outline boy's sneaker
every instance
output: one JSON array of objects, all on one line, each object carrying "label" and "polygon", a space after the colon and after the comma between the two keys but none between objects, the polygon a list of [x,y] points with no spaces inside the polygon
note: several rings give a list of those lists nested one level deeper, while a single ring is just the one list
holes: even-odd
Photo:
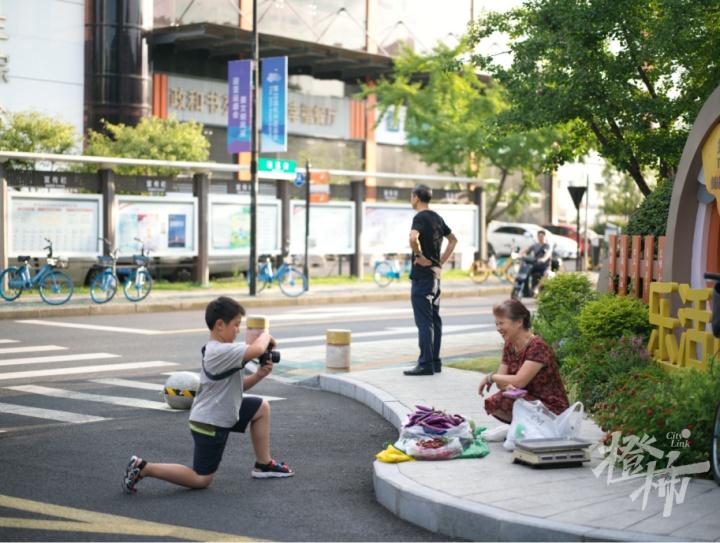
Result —
[{"label": "boy's sneaker", "polygon": [[136,485],[142,478],[140,473],[146,464],[140,457],[133,455],[130,459],[123,478],[122,487],[126,493],[132,493],[136,492]]},{"label": "boy's sneaker", "polygon": [[283,462],[279,463],[272,459],[268,464],[263,464],[256,462],[251,474],[253,478],[279,478],[290,477],[296,474],[289,467],[288,465]]}]

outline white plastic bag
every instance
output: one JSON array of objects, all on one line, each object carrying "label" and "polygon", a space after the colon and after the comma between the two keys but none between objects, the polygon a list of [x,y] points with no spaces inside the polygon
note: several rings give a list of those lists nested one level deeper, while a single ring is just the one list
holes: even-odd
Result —
[{"label": "white plastic bag", "polygon": [[433,437],[442,437],[450,439],[455,438],[459,439],[462,445],[469,445],[474,439],[472,428],[467,420],[460,424],[450,428],[442,433],[437,433],[431,432],[421,425],[414,425],[401,428],[399,439],[411,439],[416,438],[425,439]]},{"label": "white plastic bag", "polygon": [[530,402],[519,398],[513,405],[512,422],[508,430],[507,436],[503,446],[508,451],[514,450],[516,441],[525,439],[558,438],[570,439],[579,436],[584,410],[582,402],[577,402],[557,416],[538,400]]},{"label": "white plastic bag", "polygon": [[[452,438],[434,437],[436,438],[424,439],[418,438],[405,440],[403,444],[405,447],[404,452],[417,460],[446,460],[458,457],[463,453],[463,446],[458,438]],[[445,442],[441,446],[437,446],[432,448],[423,446],[423,443],[430,441],[441,441]]]}]

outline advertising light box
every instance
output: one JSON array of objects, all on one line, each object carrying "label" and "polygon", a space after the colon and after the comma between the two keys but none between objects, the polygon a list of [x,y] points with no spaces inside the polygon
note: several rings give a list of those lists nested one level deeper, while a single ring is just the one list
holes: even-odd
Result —
[{"label": "advertising light box", "polygon": [[152,256],[194,256],[197,252],[197,200],[192,198],[149,197],[136,196],[118,196],[117,243],[120,255],[138,254],[141,245],[134,238],[142,240],[146,250],[150,250]]},{"label": "advertising light box", "polygon": [[34,257],[41,257],[47,255],[43,248],[47,246],[46,237],[52,241],[54,253],[59,256],[80,257],[95,256],[100,253],[102,247],[99,240],[102,230],[102,199],[100,195],[56,194],[10,193],[9,240],[9,255],[28,255]]}]

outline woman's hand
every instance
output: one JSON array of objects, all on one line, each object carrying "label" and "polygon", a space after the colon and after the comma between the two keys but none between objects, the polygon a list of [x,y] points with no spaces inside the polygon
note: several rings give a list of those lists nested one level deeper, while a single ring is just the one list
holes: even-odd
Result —
[{"label": "woman's hand", "polygon": [[489,381],[489,376],[485,375],[480,382],[478,392],[480,396],[484,396],[484,392],[489,392],[492,385]]}]

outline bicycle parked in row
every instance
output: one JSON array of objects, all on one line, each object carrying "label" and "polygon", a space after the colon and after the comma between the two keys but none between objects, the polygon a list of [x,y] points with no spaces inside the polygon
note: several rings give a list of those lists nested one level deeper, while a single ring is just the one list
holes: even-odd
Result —
[{"label": "bicycle parked in row", "polygon": [[267,255],[259,265],[257,271],[257,281],[256,288],[258,293],[267,288],[275,281],[277,281],[282,292],[289,297],[298,297],[308,290],[308,285],[307,279],[303,272],[291,264],[284,262],[277,270],[273,270],[272,259]]},{"label": "bicycle parked in row", "polygon": [[510,256],[496,258],[494,254],[491,254],[488,260],[477,259],[473,262],[469,271],[469,275],[473,282],[477,283],[481,283],[485,281],[492,275],[503,281],[514,283],[519,266],[519,247],[515,250],[513,250]]},{"label": "bicycle parked in row", "polygon": [[46,263],[33,277],[30,265],[31,256],[18,256],[18,261],[22,264],[18,267],[9,267],[0,274],[0,296],[7,301],[12,301],[18,298],[24,290],[30,290],[38,286],[41,299],[51,305],[62,305],[71,299],[74,289],[74,284],[70,277],[59,269],[67,267],[68,260],[53,256],[53,242],[47,238],[43,238],[49,244],[43,249],[47,251]]},{"label": "bicycle parked in row", "polygon": [[408,257],[401,269],[398,259],[392,255],[388,255],[388,258],[376,262],[374,267],[373,278],[376,284],[381,287],[386,287],[396,280],[399,280],[403,274],[409,275],[411,271],[411,261]]},{"label": "bicycle parked in row", "polygon": [[[117,271],[117,257],[118,249],[116,248],[108,255],[98,256],[98,263],[103,269],[92,280],[90,286],[90,295],[93,302],[100,304],[109,302],[116,294],[119,282]],[[136,302],[140,301],[147,297],[152,288],[152,278],[147,269],[149,259],[140,240],[136,238],[141,244],[141,255],[133,255],[133,263],[139,267],[132,272],[123,283],[123,289],[125,296],[129,301]],[[103,240],[109,250],[110,242],[104,238],[98,238]]]},{"label": "bicycle parked in row", "polygon": [[133,265],[137,266],[125,281],[123,286],[124,294],[129,301],[136,302],[142,301],[150,294],[153,284],[153,280],[148,269],[148,265],[150,261],[149,255],[150,251],[145,249],[144,242],[138,238],[134,238],[140,245],[140,254],[133,254],[132,259]]}]

